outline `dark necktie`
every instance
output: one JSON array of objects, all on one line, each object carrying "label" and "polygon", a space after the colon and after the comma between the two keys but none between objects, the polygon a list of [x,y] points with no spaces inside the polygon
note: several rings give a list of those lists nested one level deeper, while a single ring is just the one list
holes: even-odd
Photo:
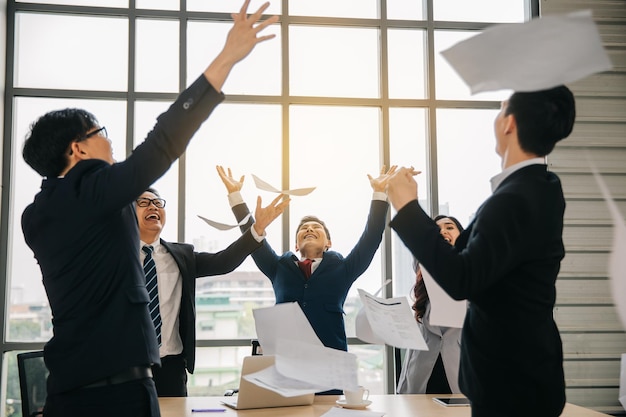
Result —
[{"label": "dark necktie", "polygon": [[141,248],[146,255],[144,259],[143,266],[146,282],[146,288],[149,294],[150,299],[149,306],[150,315],[156,332],[157,340],[159,347],[161,346],[161,328],[162,324],[159,307],[158,291],[156,267],[152,254],[154,247],[146,245]]},{"label": "dark necktie", "polygon": [[298,265],[299,267],[302,271],[307,279],[311,277],[312,271],[312,264],[314,261],[310,259],[306,259],[302,261],[298,261]]}]

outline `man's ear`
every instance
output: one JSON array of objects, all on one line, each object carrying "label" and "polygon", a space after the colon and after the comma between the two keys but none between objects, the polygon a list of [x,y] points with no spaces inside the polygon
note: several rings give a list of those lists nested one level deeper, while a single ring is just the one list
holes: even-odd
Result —
[{"label": "man's ear", "polygon": [[332,246],[332,242],[329,240],[327,240],[327,244],[325,246],[325,250],[331,249],[329,248]]},{"label": "man's ear", "polygon": [[506,118],[505,127],[505,134],[507,134],[516,133],[517,127],[515,117],[513,114],[509,114]]},{"label": "man's ear", "polygon": [[80,160],[84,159],[88,159],[87,155],[81,142],[72,142],[70,145],[70,156]]}]

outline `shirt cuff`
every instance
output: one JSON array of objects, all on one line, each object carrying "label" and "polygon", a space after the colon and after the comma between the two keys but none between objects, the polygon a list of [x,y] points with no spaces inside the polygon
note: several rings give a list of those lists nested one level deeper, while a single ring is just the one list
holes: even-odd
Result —
[{"label": "shirt cuff", "polygon": [[262,242],[264,239],[266,235],[266,231],[262,236],[258,235],[258,234],[253,226],[253,224],[250,228],[251,233],[257,242]]},{"label": "shirt cuff", "polygon": [[231,208],[244,203],[244,201],[241,195],[240,191],[236,191],[229,194],[228,195],[228,200],[231,207]]},{"label": "shirt cuff", "polygon": [[376,200],[387,201],[387,196],[385,192],[375,191],[374,191],[372,196],[372,200]]}]

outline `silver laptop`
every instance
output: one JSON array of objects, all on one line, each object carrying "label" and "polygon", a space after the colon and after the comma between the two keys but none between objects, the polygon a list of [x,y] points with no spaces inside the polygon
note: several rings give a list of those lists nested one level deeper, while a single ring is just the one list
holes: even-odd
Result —
[{"label": "silver laptop", "polygon": [[232,397],[232,400],[225,400],[221,402],[227,406],[239,410],[246,409],[280,407],[307,405],[311,405],[314,400],[314,393],[293,397],[286,397],[267,389],[258,386],[244,379],[242,376],[254,373],[271,366],[274,364],[274,356],[244,356],[238,394]]}]

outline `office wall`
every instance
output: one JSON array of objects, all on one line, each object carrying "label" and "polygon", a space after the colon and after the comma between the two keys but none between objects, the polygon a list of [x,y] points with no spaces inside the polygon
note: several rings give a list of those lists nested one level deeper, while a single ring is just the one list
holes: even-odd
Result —
[{"label": "office wall", "polygon": [[626,215],[626,0],[542,0],[540,13],[544,15],[591,9],[605,46],[614,65],[613,70],[590,77],[570,85],[577,98],[577,121],[572,135],[560,143],[549,159],[550,168],[559,174],[562,180],[567,203],[564,236],[566,252],[557,286],[558,291],[555,315],[563,340],[568,402],[610,413],[624,412],[618,401],[620,355],[626,352],[626,334],[615,309],[611,292],[607,264],[611,249],[613,228],[609,212],[590,170],[587,154],[595,162],[623,214]]}]

